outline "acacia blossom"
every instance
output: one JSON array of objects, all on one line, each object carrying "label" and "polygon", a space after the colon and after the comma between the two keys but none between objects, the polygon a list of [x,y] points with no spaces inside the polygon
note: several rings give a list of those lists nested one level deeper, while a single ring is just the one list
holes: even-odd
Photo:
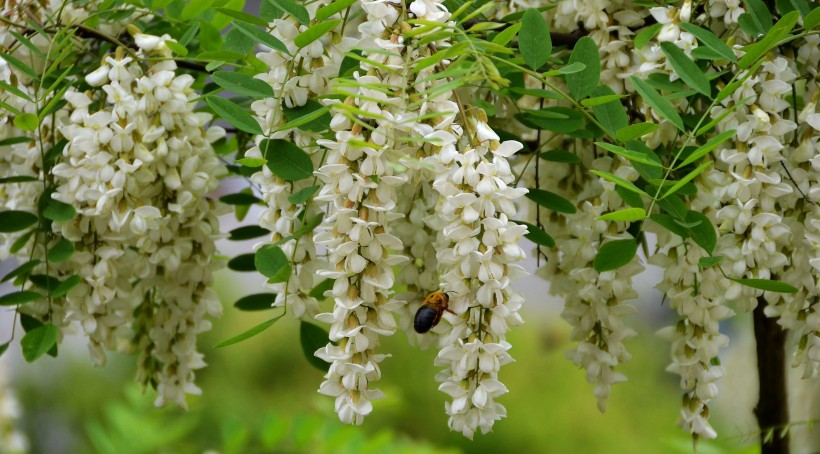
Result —
[{"label": "acacia blossom", "polygon": [[[104,59],[102,66],[85,77],[89,85],[101,87],[102,100],[91,93],[69,92],[66,97],[73,107],[69,123],[60,129],[67,142],[62,161],[53,168],[57,189],[52,198],[75,207],[78,215],[68,222],[54,222],[54,230],[74,243],[75,253],[63,266],[81,276],[80,283],[66,295],[64,322],[79,322],[88,336],[91,353],[97,362],[104,361],[104,350],[139,352],[137,379],[158,389],[157,406],[173,402],[185,408],[185,394],[200,393],[194,382],[194,371],[205,366],[203,355],[196,350],[196,336],[211,327],[208,317],[221,315],[221,304],[211,288],[213,271],[222,265],[215,257],[214,241],[219,238],[218,205],[204,196],[215,189],[224,170],[210,144],[226,134],[221,127],[206,127],[212,116],[194,111],[193,77],[175,74],[176,64],[171,60],[159,60],[144,69],[121,50]],[[171,38],[134,33],[139,57],[169,57],[172,53],[164,42]],[[51,311],[47,303],[38,303],[24,308],[37,315]]]},{"label": "acacia blossom", "polygon": [[506,159],[522,148],[522,144],[514,141],[499,142],[499,138],[486,123],[486,118],[469,117],[466,134],[461,137],[461,127],[453,126],[449,140],[442,141],[439,154],[427,159],[439,169],[433,186],[440,195],[436,212],[443,226],[438,239],[438,260],[443,289],[449,296],[449,307],[453,314],[444,314],[450,326],[441,339],[441,348],[435,363],[446,368],[438,374],[439,389],[452,399],[445,404],[449,427],[471,439],[477,430],[487,433],[496,421],[506,417],[506,408],[495,400],[508,390],[498,378],[500,367],[514,360],[508,352],[511,346],[506,339],[507,330],[523,323],[518,311],[523,301],[522,296],[510,288],[511,281],[526,274],[521,266],[516,264],[526,256],[518,244],[527,228],[511,221],[516,214],[515,200],[525,194],[527,190],[511,186],[515,179]]},{"label": "acacia blossom", "polygon": [[[315,141],[320,135],[308,125],[297,128],[286,128],[287,121],[305,113],[298,114],[300,107],[322,108],[314,99],[329,92],[330,79],[336,76],[344,54],[352,45],[353,39],[341,37],[338,29],[329,33],[305,47],[299,48],[293,43],[295,36],[308,29],[289,14],[271,23],[271,35],[283,43],[287,43],[289,53],[270,48],[257,54],[258,58],[268,66],[269,71],[255,76],[271,85],[273,96],[256,101],[251,106],[265,135],[256,137],[255,144],[245,153],[248,158],[263,158],[266,152],[275,153],[282,140],[295,144],[310,155],[314,167],[320,166],[322,154]],[[315,271],[325,266],[316,254],[316,248],[310,235],[305,235],[295,238],[294,234],[322,215],[317,206],[308,202],[294,203],[290,200],[294,193],[309,191],[313,184],[313,180],[288,181],[275,173],[276,164],[264,166],[250,177],[267,205],[259,216],[259,225],[271,231],[270,243],[279,244],[286,257],[291,261],[292,273],[286,282],[265,284],[276,296],[273,307],[281,307],[287,302],[292,315],[297,318],[314,316],[319,312],[318,301],[309,294],[317,283]],[[320,1],[310,4],[309,13],[314,17],[316,9],[331,2]],[[264,145],[271,150],[260,149]]]},{"label": "acacia blossom", "polygon": [[[335,281],[330,293],[334,302],[332,313],[320,313],[316,318],[330,325],[330,344],[316,352],[317,356],[331,364],[319,392],[336,398],[335,407],[342,423],[360,424],[372,410],[372,401],[385,395],[371,385],[381,377],[379,363],[387,356],[376,352],[380,335],[392,335],[397,327],[393,313],[402,303],[391,296],[395,278],[392,268],[404,262],[406,257],[394,253],[404,249],[401,240],[391,233],[390,221],[402,216],[395,212],[398,188],[407,178],[396,175],[390,161],[397,161],[407,147],[396,141],[396,117],[402,113],[401,100],[388,94],[399,87],[389,72],[373,67],[364,67],[354,75],[357,83],[345,102],[337,106],[331,125],[335,140],[319,140],[319,144],[327,149],[326,161],[317,173],[324,184],[315,200],[329,203],[328,213],[314,238],[315,242],[327,248],[329,267],[317,274]],[[389,67],[404,67],[399,15],[404,13],[398,4],[379,1],[363,1],[361,5],[368,17],[358,28],[364,37],[360,46],[385,50],[365,54]],[[353,106],[374,119],[372,125],[345,114],[343,106]]]}]

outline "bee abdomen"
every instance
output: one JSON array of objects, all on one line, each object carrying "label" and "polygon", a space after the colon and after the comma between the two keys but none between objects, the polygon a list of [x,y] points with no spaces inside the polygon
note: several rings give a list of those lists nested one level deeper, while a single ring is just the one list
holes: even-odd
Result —
[{"label": "bee abdomen", "polygon": [[414,325],[415,331],[419,333],[426,333],[434,326],[438,316],[437,311],[433,308],[426,305],[421,306],[415,314]]}]

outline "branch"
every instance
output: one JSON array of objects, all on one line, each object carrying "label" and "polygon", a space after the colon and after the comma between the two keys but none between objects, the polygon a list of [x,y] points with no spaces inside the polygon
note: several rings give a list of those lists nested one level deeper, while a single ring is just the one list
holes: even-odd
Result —
[{"label": "branch", "polygon": [[[785,348],[787,332],[778,325],[776,319],[765,316],[766,300],[761,296],[753,313],[754,332],[757,348],[757,366],[759,381],[759,400],[754,412],[761,430],[760,439],[762,449],[761,454],[789,454],[789,435],[786,430],[776,429],[780,427],[788,427],[789,419],[787,387],[786,358]],[[773,434],[770,441],[767,435],[771,430]]]}]

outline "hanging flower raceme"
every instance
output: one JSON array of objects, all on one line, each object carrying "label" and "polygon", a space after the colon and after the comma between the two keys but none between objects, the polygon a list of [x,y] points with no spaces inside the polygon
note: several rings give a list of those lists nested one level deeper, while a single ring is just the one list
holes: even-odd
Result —
[{"label": "hanging flower raceme", "polygon": [[526,190],[511,186],[514,180],[507,159],[523,147],[516,141],[499,142],[499,138],[487,125],[484,118],[470,118],[465,137],[459,138],[461,128],[453,127],[450,141],[442,143],[439,154],[429,159],[439,170],[433,186],[440,195],[436,213],[444,225],[439,237],[439,270],[444,290],[449,295],[449,309],[454,313],[444,315],[451,326],[443,336],[436,364],[446,367],[437,377],[441,384],[439,389],[453,399],[445,405],[450,428],[472,438],[475,431],[489,432],[496,421],[506,416],[506,409],[494,400],[506,393],[507,389],[498,379],[499,368],[513,360],[508,351],[511,347],[506,338],[507,329],[521,324],[522,320],[518,313],[523,298],[509,286],[511,281],[526,273],[515,263],[524,259],[524,253],[518,244],[527,228],[511,221],[516,214],[515,200],[525,194]]},{"label": "hanging flower raceme", "polygon": [[728,337],[720,333],[719,322],[732,316],[734,312],[725,305],[725,279],[717,269],[702,266],[700,259],[708,259],[708,254],[690,240],[683,240],[664,231],[658,233],[658,242],[663,245],[651,261],[664,269],[664,277],[657,287],[663,292],[671,308],[676,310],[682,318],[673,326],[666,327],[659,331],[659,335],[672,344],[672,363],[666,370],[680,375],[680,385],[684,390],[683,403],[678,425],[694,435],[709,439],[715,438],[717,434],[709,423],[709,402],[717,396],[718,390],[717,382],[724,374],[718,355],[719,349],[728,345]]},{"label": "hanging flower raceme", "polygon": [[[314,240],[328,249],[329,270],[318,272],[321,276],[336,280],[330,293],[334,302],[332,313],[318,314],[317,319],[330,324],[330,343],[315,354],[331,364],[319,391],[336,398],[335,409],[344,423],[360,424],[372,410],[372,400],[383,397],[383,393],[370,385],[381,376],[379,365],[386,355],[376,353],[380,335],[392,335],[397,327],[393,313],[402,303],[391,298],[395,280],[393,268],[407,259],[393,252],[403,250],[402,242],[390,232],[390,222],[402,215],[395,213],[398,188],[406,179],[395,175],[391,163],[407,152],[408,145],[396,141],[396,116],[402,112],[402,101],[387,94],[397,89],[389,73],[370,66],[365,74],[357,73],[355,90],[337,110],[331,124],[336,139],[318,141],[328,150],[325,164],[318,171],[324,185],[315,200],[329,203],[328,213]],[[363,42],[379,48],[368,54],[383,59],[386,65],[402,67],[404,62],[399,15],[402,9],[397,5],[379,1],[364,1],[361,5],[368,17],[359,27],[364,36]],[[367,117],[364,121],[344,114],[344,106],[352,106]]]},{"label": "hanging flower raceme", "polygon": [[[255,144],[245,155],[250,158],[264,158],[267,153],[275,153],[283,146],[297,146],[310,155],[314,169],[321,165],[322,152],[315,142],[321,136],[308,124],[298,128],[288,128],[287,121],[322,107],[315,99],[329,92],[330,78],[337,76],[344,53],[352,46],[354,39],[342,37],[338,30],[332,31],[307,46],[299,48],[294,43],[295,36],[309,28],[288,14],[271,22],[271,36],[288,45],[288,53],[273,48],[259,53],[257,57],[269,67],[268,72],[255,76],[270,85],[273,96],[253,102],[252,107],[265,135],[256,137]],[[315,271],[325,266],[316,256],[316,247],[310,235],[302,235],[297,238],[294,234],[322,216],[319,209],[309,198],[292,202],[295,193],[312,191],[316,181],[306,177],[294,181],[294,175],[280,173],[281,163],[270,161],[252,176],[251,180],[268,206],[259,215],[259,225],[273,232],[270,243],[279,245],[291,264],[292,273],[286,282],[265,284],[276,296],[273,307],[281,307],[287,303],[292,315],[297,318],[306,317],[311,318],[318,313],[318,301],[309,294],[317,283]],[[310,16],[314,17],[316,9],[330,2],[321,1],[310,4]]]},{"label": "hanging flower raceme", "polygon": [[[78,215],[71,221],[54,223],[54,230],[74,242],[76,253],[63,266],[67,274],[72,269],[82,279],[66,296],[66,321],[79,321],[89,337],[91,351],[98,363],[104,360],[103,350],[139,351],[138,381],[158,388],[157,406],[171,401],[185,407],[185,394],[200,392],[194,383],[194,370],[204,367],[203,355],[196,350],[196,335],[211,328],[207,317],[221,314],[221,305],[211,287],[213,271],[222,265],[215,257],[214,241],[220,236],[216,204],[204,196],[215,189],[224,170],[210,144],[226,134],[220,127],[206,127],[212,116],[194,111],[193,77],[175,74],[176,66],[165,43],[169,38],[133,32],[139,51],[130,57],[120,48],[115,55],[106,57],[101,67],[85,76],[89,85],[102,87],[102,99],[91,93],[70,92],[66,96],[74,109],[69,124],[60,129],[67,142],[61,163],[53,168],[57,188],[52,198],[76,208]],[[160,58],[143,69],[133,58]],[[39,303],[25,308],[38,315],[48,308]]]}]

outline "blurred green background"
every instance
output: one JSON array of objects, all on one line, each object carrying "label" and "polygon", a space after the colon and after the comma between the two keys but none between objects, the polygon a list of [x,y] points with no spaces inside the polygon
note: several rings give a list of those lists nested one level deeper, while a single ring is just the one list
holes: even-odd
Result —
[{"label": "blurred green background", "polygon": [[[112,356],[106,368],[92,368],[82,345],[64,346],[58,358],[45,358],[32,365],[14,364],[14,384],[25,413],[21,424],[35,453],[261,453],[265,452],[322,453],[444,452],[607,453],[692,453],[692,440],[675,426],[681,400],[676,376],[664,371],[668,361],[668,345],[653,335],[658,327],[669,322],[668,307],[654,307],[632,321],[640,336],[626,343],[634,358],[622,368],[630,380],[614,387],[606,415],[599,413],[583,372],[563,357],[570,345],[567,324],[556,316],[560,306],[531,297],[545,294],[546,284],[530,292],[524,326],[511,331],[509,338],[516,362],[502,368],[501,379],[511,391],[499,400],[508,408],[508,418],[497,423],[492,433],[469,440],[448,430],[444,406],[445,395],[437,390],[434,349],[421,351],[410,346],[402,332],[385,340],[380,350],[394,355],[383,362],[381,388],[389,397],[375,403],[375,408],[362,427],[340,425],[333,411],[333,399],[316,393],[323,374],[307,362],[298,343],[298,322],[288,316],[255,338],[223,349],[212,349],[215,344],[269,318],[270,312],[238,312],[230,304],[255,286],[242,284],[248,279],[227,271],[220,274],[218,289],[225,304],[225,314],[199,342],[209,365],[196,376],[204,395],[189,398],[190,410],[153,408],[154,391],[143,393],[133,382],[133,358]],[[712,420],[721,437],[715,442],[698,442],[698,453],[756,453],[753,419],[748,411],[752,405],[748,374],[753,373],[746,358],[738,361],[740,383],[727,376]],[[742,358],[748,353],[745,316],[734,319],[733,350]]]}]

